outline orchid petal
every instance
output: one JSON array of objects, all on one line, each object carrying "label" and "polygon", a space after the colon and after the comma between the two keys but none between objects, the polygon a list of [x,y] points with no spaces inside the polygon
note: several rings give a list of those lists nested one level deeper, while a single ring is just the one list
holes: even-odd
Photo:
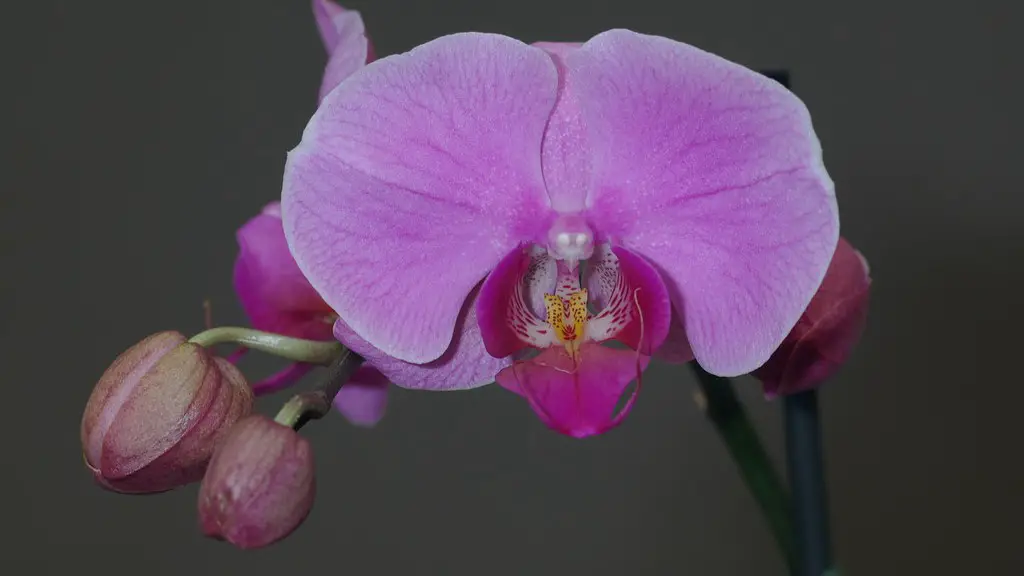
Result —
[{"label": "orchid petal", "polygon": [[322,80],[318,98],[318,103],[340,83],[373,59],[370,45],[360,13],[352,10],[346,10],[326,0],[314,0],[314,11],[320,33],[329,56]]},{"label": "orchid petal", "polygon": [[479,290],[473,290],[461,312],[455,330],[455,336],[446,352],[437,360],[424,364],[409,363],[387,355],[365,340],[340,319],[336,323],[334,329],[335,338],[366,359],[367,363],[378,369],[385,377],[396,385],[407,389],[444,390],[469,389],[492,383],[496,374],[512,362],[507,358],[496,358],[488,354],[481,337],[481,329],[477,320],[476,305]]},{"label": "orchid petal", "polygon": [[330,0],[312,0],[312,8],[317,28],[325,49],[329,53],[333,53],[338,44],[341,36],[341,30],[335,19],[340,17],[348,11],[336,3]]},{"label": "orchid petal", "polygon": [[334,313],[311,286],[297,266],[288,249],[280,216],[280,205],[275,202],[266,206],[263,211],[240,228],[236,235],[240,250],[234,266],[233,283],[240,302],[253,327],[258,329],[294,337],[321,340],[332,340],[332,321],[326,320]]},{"label": "orchid petal", "polygon": [[685,330],[684,323],[674,306],[669,330],[665,340],[661,346],[655,351],[655,357],[662,361],[674,364],[683,364],[694,360],[694,355]]},{"label": "orchid petal", "polygon": [[631,408],[639,391],[639,383],[623,407],[616,414],[616,408],[629,385],[647,366],[649,358],[632,351],[604,347],[594,343],[586,343],[579,349],[579,358],[575,364],[563,348],[555,347],[549,348],[531,360],[517,362],[499,373],[496,380],[501,386],[525,397],[545,424],[557,431],[578,438],[602,433],[620,424]]},{"label": "orchid petal", "polygon": [[668,291],[659,273],[642,257],[623,247],[604,247],[597,252],[586,272],[586,284],[595,288],[600,299],[602,310],[587,323],[588,337],[598,341],[613,338],[649,356],[661,346],[669,332],[672,312]]},{"label": "orchid petal", "polygon": [[299,267],[317,290],[355,333],[383,353],[404,361],[420,363],[434,361],[447,351],[466,296],[498,261],[524,239],[542,238],[549,214],[538,152],[556,94],[557,72],[544,51],[497,34],[463,33],[442,37],[400,55],[389,56],[357,72],[328,95],[305,130],[301,144],[288,155],[281,199],[286,238]]},{"label": "orchid petal", "polygon": [[[524,290],[533,297],[539,295],[542,303],[544,294],[554,291],[557,271],[557,265],[554,260],[521,246],[513,250],[501,260],[483,283],[475,310],[483,343],[489,355],[500,358],[514,354],[526,347],[545,348],[555,343],[555,336],[550,327],[537,316],[534,307],[525,299]],[[544,264],[537,265],[538,260]]]},{"label": "orchid petal", "polygon": [[[255,382],[251,385],[254,395],[258,396],[262,396],[274,393],[294,385],[313,369],[317,365],[306,363],[292,363],[275,373],[259,381]],[[229,356],[228,360],[233,361]]]},{"label": "orchid petal", "polygon": [[680,309],[695,357],[710,372],[728,377],[745,373],[761,365],[789,332],[821,281],[838,238],[838,218],[832,183],[822,164],[821,149],[804,104],[775,81],[719,57],[673,40],[621,30],[601,33],[564,58],[588,128],[594,171],[587,213],[596,229],[649,259],[664,275],[675,305]]},{"label": "orchid petal", "polygon": [[389,380],[374,368],[363,365],[341,389],[334,400],[333,405],[349,422],[356,426],[367,427],[375,426],[384,416],[387,408]]},{"label": "orchid petal", "polygon": [[870,296],[871,279],[867,263],[863,256],[844,239],[840,238],[826,276],[810,304],[785,340],[768,361],[752,373],[764,383],[765,395],[769,398],[815,388],[834,375],[846,362],[859,341],[866,327]]},{"label": "orchid petal", "polygon": [[556,260],[550,256],[544,247],[533,245],[530,249],[530,262],[529,267],[522,279],[524,291],[523,296],[528,309],[534,313],[538,318],[542,318],[546,315],[545,295],[551,293],[555,286],[558,276],[558,266]]}]

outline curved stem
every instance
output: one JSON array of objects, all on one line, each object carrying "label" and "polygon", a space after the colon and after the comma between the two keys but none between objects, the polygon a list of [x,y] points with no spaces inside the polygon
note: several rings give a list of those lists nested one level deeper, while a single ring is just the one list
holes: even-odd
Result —
[{"label": "curved stem", "polygon": [[701,388],[703,408],[708,418],[712,421],[735,462],[744,481],[758,504],[787,563],[791,575],[797,569],[797,550],[788,492],[759,438],[758,434],[737,397],[728,378],[718,377],[707,372],[694,362],[690,362]]},{"label": "curved stem", "polygon": [[275,417],[275,421],[299,431],[308,421],[321,418],[329,412],[335,397],[344,385],[362,364],[364,359],[354,352],[343,347],[341,354],[334,359],[323,378],[316,383],[312,390],[296,394],[284,404]]},{"label": "curved stem", "polygon": [[294,361],[323,365],[327,365],[339,357],[344,348],[340,343],[333,341],[316,341],[290,337],[248,328],[228,326],[209,329],[192,337],[188,341],[204,347],[211,347],[219,344],[232,343]]}]

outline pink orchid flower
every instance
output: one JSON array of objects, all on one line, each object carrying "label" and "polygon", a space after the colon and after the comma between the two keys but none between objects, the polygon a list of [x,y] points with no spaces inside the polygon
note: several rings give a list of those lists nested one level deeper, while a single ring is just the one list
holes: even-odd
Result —
[{"label": "pink orchid flower", "polygon": [[[466,389],[494,382],[523,395],[548,427],[578,438],[606,431],[621,422],[636,396],[615,411],[625,391],[655,353],[683,361],[692,355],[706,370],[725,377],[747,373],[764,363],[796,322],[821,282],[838,238],[838,210],[807,109],[797,97],[769,78],[686,44],[624,30],[611,30],[580,44],[526,44],[497,34],[463,33],[438,38],[403,54],[383,58],[351,75],[328,93],[287,160],[281,197],[285,237],[299,268],[338,316],[334,334],[399,386],[432,390]],[[615,340],[632,350],[602,345]]]},{"label": "pink orchid flower", "polygon": [[[333,340],[332,324],[337,316],[310,285],[298,268],[287,247],[280,216],[280,204],[275,202],[266,206],[261,213],[246,223],[236,234],[240,249],[234,270],[234,286],[243,308],[255,328],[280,334],[314,340]],[[319,31],[329,56],[321,88],[321,98],[345,78],[373,59],[372,50],[359,13],[343,9],[327,0],[314,0],[313,9]],[[382,418],[386,409],[388,380],[380,372],[369,367],[362,367],[336,397],[335,407],[355,425],[372,426]],[[257,394],[267,394],[292,385],[314,367],[310,364],[296,363],[252,386]]]},{"label": "pink orchid flower", "polygon": [[866,326],[871,283],[868,263],[864,256],[844,239],[840,238],[827,273],[811,302],[787,337],[766,363],[752,373],[762,381],[767,398],[804,391],[817,387],[833,376],[847,360],[860,339]]}]

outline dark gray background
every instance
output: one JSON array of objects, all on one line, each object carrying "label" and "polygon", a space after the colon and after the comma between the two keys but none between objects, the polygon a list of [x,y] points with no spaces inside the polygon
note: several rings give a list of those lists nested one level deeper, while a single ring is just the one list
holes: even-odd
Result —
[{"label": "dark gray background", "polygon": [[[283,162],[311,113],[325,56],[306,0],[191,1],[48,1],[4,2],[3,28],[2,281],[2,383],[4,391],[4,565],[20,573],[61,574],[88,569],[111,575],[336,573],[340,574],[517,575],[616,574],[783,575],[781,559],[717,437],[692,402],[694,383],[684,370],[653,368],[635,410],[619,430],[580,442],[549,432],[521,400],[497,388],[457,393],[394,392],[389,417],[374,431],[354,429],[336,415],[306,428],[317,452],[320,492],[311,518],[289,540],[271,549],[246,554],[198,535],[194,487],[150,498],[108,494],[93,485],[82,464],[77,427],[93,382],[116,355],[139,338],[159,329],[202,330],[202,299],[212,298],[217,323],[243,322],[229,283],[237,227],[279,193]],[[1023,237],[1020,195],[1021,117],[1019,10],[988,0],[956,8],[925,2],[600,1],[352,0],[348,6],[361,10],[380,55],[398,52],[445,33],[468,30],[501,32],[526,40],[582,40],[611,26],[670,36],[756,68],[786,67],[812,112],[841,205],[843,232],[871,261],[875,283],[869,331],[850,364],[823,392],[828,475],[838,557],[849,575],[1023,574],[1019,520],[1024,509],[1018,421],[1024,393],[1019,372]],[[774,450],[781,456],[778,405],[762,403],[753,381],[743,380],[744,393]],[[277,366],[264,360],[247,365],[255,376]],[[269,414],[284,397],[280,394],[259,404]]]}]

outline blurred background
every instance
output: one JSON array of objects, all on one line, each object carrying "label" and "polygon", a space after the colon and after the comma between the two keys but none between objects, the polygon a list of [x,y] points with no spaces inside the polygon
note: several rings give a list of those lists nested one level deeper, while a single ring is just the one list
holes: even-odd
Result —
[{"label": "blurred background", "polygon": [[[783,576],[783,561],[718,437],[692,401],[696,384],[687,370],[655,365],[633,412],[621,428],[581,442],[548,431],[522,400],[496,387],[453,393],[393,392],[388,417],[374,430],[352,428],[337,413],[304,429],[316,448],[319,492],[313,514],[293,536],[273,548],[245,553],[199,536],[195,515],[196,486],[149,498],[115,495],[95,487],[82,462],[78,424],[92,385],[118,353],[157,329],[203,330],[203,299],[211,299],[216,324],[245,322],[230,285],[236,228],[279,194],[283,162],[314,109],[325,56],[307,0],[8,2],[0,10],[4,99],[0,183],[2,379],[6,403],[3,487],[4,563],[24,574],[64,574],[90,567],[110,576],[137,575],[310,573],[460,575],[690,574]],[[622,27],[688,42],[753,68],[788,68],[793,88],[811,110],[840,203],[843,234],[870,259],[874,284],[869,329],[849,364],[821,393],[835,553],[846,575],[1024,574],[1019,535],[1024,503],[1019,418],[1024,396],[1020,373],[1024,235],[1019,164],[1021,154],[1020,7],[1007,2],[836,2],[529,0],[490,3],[477,0],[351,0],[343,5],[361,11],[379,56],[400,52],[443,34],[467,30],[499,32],[525,40],[582,41],[607,28]],[[740,379],[741,392],[781,465],[780,406],[763,400],[754,380]],[[280,364],[254,356],[243,365],[256,377]],[[261,399],[260,410],[272,414],[287,393]]]}]

